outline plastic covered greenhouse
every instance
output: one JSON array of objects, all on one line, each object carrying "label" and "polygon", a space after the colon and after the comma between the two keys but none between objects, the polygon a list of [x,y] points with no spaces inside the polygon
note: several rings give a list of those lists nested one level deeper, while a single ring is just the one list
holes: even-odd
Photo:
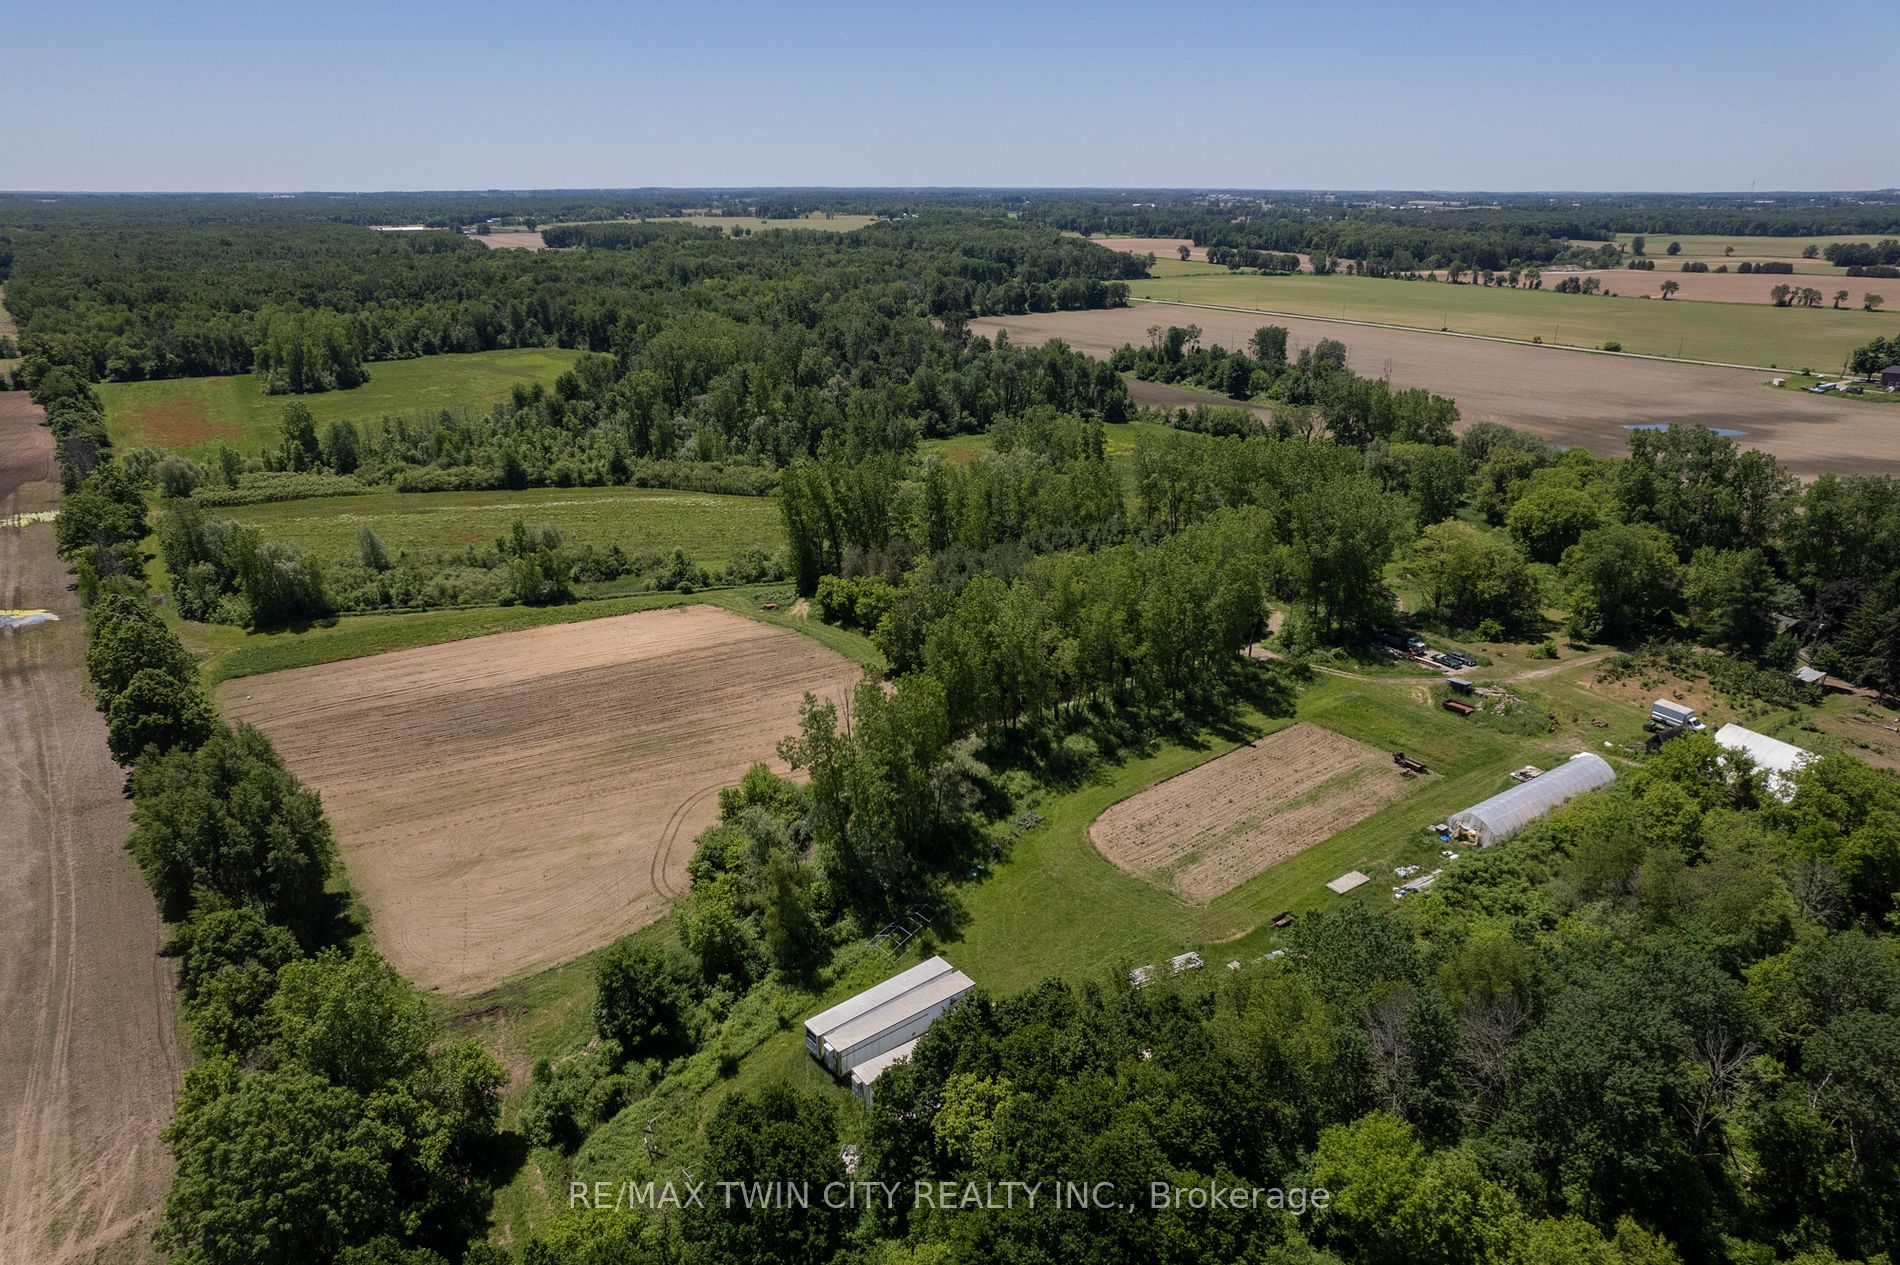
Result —
[{"label": "plastic covered greenhouse", "polygon": [[1577,754],[1563,764],[1452,816],[1448,821],[1454,830],[1467,832],[1486,848],[1507,840],[1555,808],[1581,793],[1612,785],[1616,776],[1611,766],[1599,756],[1587,752]]}]

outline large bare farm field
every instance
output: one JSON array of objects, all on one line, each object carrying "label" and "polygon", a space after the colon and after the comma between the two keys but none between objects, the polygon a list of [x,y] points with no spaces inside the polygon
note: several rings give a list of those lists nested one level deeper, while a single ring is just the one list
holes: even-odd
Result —
[{"label": "large bare farm field", "polygon": [[1381,750],[1304,722],[1282,730],[1154,786],[1107,809],[1089,829],[1092,840],[1103,855],[1122,869],[1150,879],[1197,904],[1204,904],[1292,856],[1372,814],[1403,791],[1406,781]]},{"label": "large bare farm field", "polygon": [[716,819],[717,794],[756,761],[773,761],[776,741],[794,730],[804,693],[837,698],[857,680],[858,668],[810,639],[705,605],[501,634],[228,682],[219,692],[226,712],[266,731],[297,776],[322,793],[353,888],[368,909],[377,946],[410,979],[431,990],[464,996],[569,959],[662,916],[684,887],[695,835]]},{"label": "large bare farm field", "polygon": [[[83,616],[65,564],[55,555],[51,522],[0,528],[0,607],[52,608],[60,621],[0,634],[0,1017],[0,1261],[41,1264],[156,1260],[151,1234],[170,1175],[170,1157],[161,1138],[185,1062],[175,1022],[171,960],[159,954],[165,936],[150,892],[124,849],[130,813],[85,673]],[[24,392],[0,393],[0,518],[50,510],[59,495],[51,434]]]},{"label": "large bare farm field", "polygon": [[[1142,255],[1153,254],[1159,262],[1175,261],[1180,263],[1179,246],[1188,245],[1190,262],[1207,263],[1207,250],[1185,238],[1110,236],[1102,236],[1089,239],[1111,250]],[[1308,255],[1299,252],[1300,266],[1299,271],[1311,273],[1311,263]]]},{"label": "large bare farm field", "polygon": [[[1205,342],[1238,348],[1263,323],[1287,327],[1294,351],[1331,337],[1347,344],[1350,367],[1359,373],[1389,378],[1396,387],[1426,389],[1456,399],[1464,425],[1485,419],[1520,427],[1549,440],[1608,456],[1626,453],[1629,425],[1694,424],[1739,430],[1738,443],[1770,452],[1800,477],[1828,472],[1900,476],[1900,420],[1878,404],[1769,389],[1763,373],[1515,344],[1428,332],[1158,303],[1138,303],[1130,308],[986,318],[971,323],[977,333],[1007,329],[1013,341],[1034,345],[1056,337],[1089,354],[1105,357],[1122,344],[1144,342],[1151,325],[1199,325]],[[1156,402],[1156,392],[1171,392],[1170,404],[1185,403],[1188,392],[1133,383],[1138,402]],[[1193,393],[1196,403],[1221,403],[1219,397]]]}]

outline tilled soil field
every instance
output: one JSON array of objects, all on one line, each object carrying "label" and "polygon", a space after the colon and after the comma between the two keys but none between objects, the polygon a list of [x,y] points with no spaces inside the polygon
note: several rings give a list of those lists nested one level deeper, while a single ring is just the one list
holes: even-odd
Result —
[{"label": "tilled soil field", "polygon": [[1091,838],[1100,852],[1120,868],[1154,881],[1192,902],[1204,904],[1284,860],[1371,815],[1405,789],[1405,780],[1382,751],[1315,725],[1297,724],[1158,784],[1109,808],[1091,825]]},{"label": "tilled soil field", "polygon": [[322,794],[354,889],[367,907],[378,948],[410,979],[431,990],[464,996],[572,958],[656,919],[685,891],[694,837],[717,818],[717,794],[757,761],[772,762],[777,740],[794,731],[804,693],[837,698],[856,683],[858,668],[810,639],[710,607],[694,606],[502,634],[232,681],[219,691],[226,713],[264,729],[297,775]]},{"label": "tilled soil field", "polygon": [[[83,613],[69,587],[71,574],[54,553],[52,522],[0,528],[0,607],[51,608],[60,620],[0,634],[0,1263],[130,1262],[159,1259],[149,1239],[172,1167],[161,1137],[186,1060],[176,1029],[171,961],[158,953],[164,937],[151,894],[122,845],[129,832],[129,808],[85,674]],[[24,392],[0,393],[0,519],[53,509],[59,492],[51,438]]]},{"label": "tilled soil field", "polygon": [[[1158,303],[1138,303],[1129,308],[985,318],[970,323],[977,334],[1007,329],[1013,341],[1034,346],[1058,337],[1077,350],[1104,358],[1124,343],[1142,344],[1153,325],[1199,325],[1203,343],[1241,348],[1256,328],[1270,323],[1288,328],[1292,352],[1330,337],[1346,343],[1350,367],[1363,375],[1388,378],[1396,388],[1420,387],[1456,399],[1464,424],[1486,419],[1522,428],[1551,441],[1611,457],[1627,453],[1629,427],[1695,423],[1737,431],[1737,443],[1770,452],[1799,477],[1810,478],[1825,472],[1900,476],[1900,421],[1885,404],[1771,389],[1765,373],[1522,345],[1419,331]],[[1221,404],[1221,397],[1195,392],[1199,403]]]}]

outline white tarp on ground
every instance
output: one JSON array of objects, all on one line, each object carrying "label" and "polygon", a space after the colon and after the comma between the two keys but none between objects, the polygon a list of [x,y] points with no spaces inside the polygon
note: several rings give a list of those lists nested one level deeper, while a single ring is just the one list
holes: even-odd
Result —
[{"label": "white tarp on ground", "polygon": [[0,609],[0,629],[25,627],[40,623],[58,621],[58,616],[49,610],[39,609]]},{"label": "white tarp on ground", "polygon": [[1757,769],[1767,774],[1766,783],[1769,792],[1784,802],[1792,798],[1795,792],[1793,775],[1815,758],[1814,753],[1777,739],[1729,722],[1716,731],[1715,740],[1719,747],[1747,753]]},{"label": "white tarp on ground", "polygon": [[1343,894],[1370,881],[1369,876],[1355,870],[1330,881],[1326,885],[1329,889],[1338,894]]},{"label": "white tarp on ground", "polygon": [[1613,768],[1599,756],[1585,752],[1546,772],[1450,817],[1451,827],[1469,831],[1482,846],[1490,847],[1509,839],[1559,805],[1582,793],[1611,785],[1616,780]]},{"label": "white tarp on ground", "polygon": [[7,528],[15,528],[34,523],[54,521],[58,515],[58,511],[41,511],[7,516],[0,516],[0,527]]}]

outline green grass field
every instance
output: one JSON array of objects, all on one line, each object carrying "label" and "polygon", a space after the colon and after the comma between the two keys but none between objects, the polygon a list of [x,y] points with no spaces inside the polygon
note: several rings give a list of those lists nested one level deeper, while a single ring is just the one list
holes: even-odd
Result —
[{"label": "green grass field", "polygon": [[476,492],[412,493],[384,491],[361,495],[266,503],[216,512],[257,528],[269,539],[289,544],[325,559],[357,559],[360,528],[371,527],[394,557],[406,551],[424,558],[463,550],[464,546],[488,547],[518,519],[531,528],[551,523],[570,546],[620,547],[631,555],[683,549],[697,564],[721,565],[739,550],[757,548],[773,554],[783,545],[782,519],[776,499],[626,487],[588,487]]},{"label": "green grass field", "polygon": [[1345,276],[1267,276],[1209,271],[1191,264],[1198,271],[1131,282],[1135,297],[1343,319],[1589,347],[1617,341],[1626,352],[1764,366],[1836,366],[1855,345],[1900,333],[1900,312],[1786,308],[1746,304],[1560,294],[1556,292]]},{"label": "green grass field", "polygon": [[[1171,428],[1154,423],[1140,421],[1105,425],[1105,457],[1127,480],[1132,478],[1132,464],[1135,447],[1140,437],[1166,431]],[[988,432],[921,441],[919,451],[926,455],[935,454],[947,464],[961,466],[970,464],[991,450]],[[1232,406],[1235,402],[1210,392],[1208,404]]]},{"label": "green grass field", "polygon": [[382,362],[369,364],[370,381],[352,390],[299,396],[266,396],[254,375],[101,384],[99,391],[106,405],[109,430],[115,443],[123,449],[153,444],[200,457],[222,443],[249,454],[276,442],[283,408],[294,400],[306,404],[320,423],[338,418],[371,423],[383,416],[444,408],[485,405],[507,398],[516,385],[538,383],[548,385],[582,353],[558,348],[529,348]]}]

